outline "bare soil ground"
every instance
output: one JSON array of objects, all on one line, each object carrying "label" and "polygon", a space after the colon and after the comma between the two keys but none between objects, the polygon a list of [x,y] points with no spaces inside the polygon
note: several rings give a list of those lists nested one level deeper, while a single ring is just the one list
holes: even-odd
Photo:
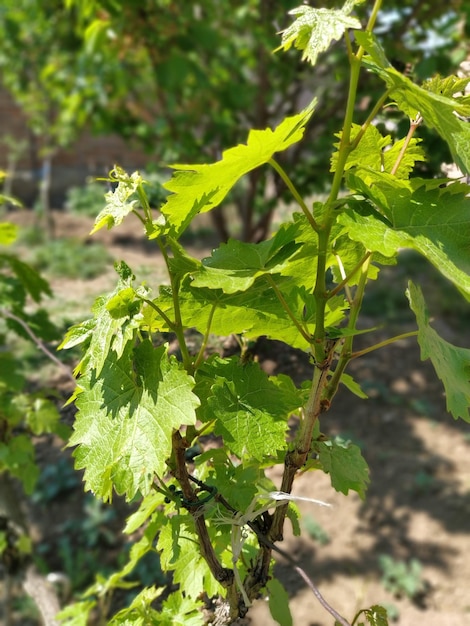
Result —
[{"label": "bare soil ground", "polygon": [[[355,493],[347,497],[332,490],[328,476],[318,472],[303,474],[295,481],[294,494],[331,502],[332,508],[321,508],[307,502],[300,505],[304,516],[302,538],[294,537],[287,525],[283,548],[296,558],[332,606],[350,621],[358,610],[376,603],[389,606],[398,626],[465,626],[470,624],[470,594],[467,587],[470,576],[470,426],[463,422],[456,422],[446,412],[446,402],[441,384],[429,363],[421,363],[417,344],[413,337],[354,361],[350,373],[360,382],[370,399],[361,401],[343,388],[323,418],[321,428],[328,436],[338,434],[359,444],[371,470],[371,485],[364,503]],[[373,341],[415,329],[403,295],[407,270],[424,283],[425,295],[436,316],[435,325],[447,340],[468,347],[468,315],[455,314],[455,295],[420,263],[413,260],[407,269],[393,268],[384,270],[388,278],[385,288],[374,287],[365,307],[364,327],[375,327],[384,311],[390,326],[376,331]],[[66,544],[67,533],[74,532],[73,515],[79,515],[84,503],[78,483],[59,492],[51,501],[31,507],[36,546],[48,546],[43,557],[49,568],[65,569],[59,547]],[[98,233],[98,239],[104,241],[115,259],[124,259],[134,270],[143,271],[152,285],[162,279],[161,259],[141,239],[138,225],[125,226],[115,231]],[[279,558],[275,568],[288,591],[295,626],[332,626],[333,620],[292,568]],[[311,376],[310,367],[306,356],[261,340],[258,350],[258,358],[269,373],[285,372],[298,382]],[[422,589],[412,600],[395,584],[395,592],[384,587],[379,559],[383,554],[408,564],[414,558],[422,567]],[[53,280],[53,287],[65,310],[72,302],[90,302],[93,295],[113,286],[112,269],[93,281]],[[126,509],[119,505],[117,515],[104,520],[95,549],[103,545],[109,556],[119,551],[118,529]],[[60,214],[56,219],[59,233],[85,238],[90,229],[90,220]],[[274,626],[266,602],[261,599],[254,606],[249,618],[238,623],[259,626]],[[60,455],[57,446],[40,447],[43,467],[57,464]],[[193,252],[205,257],[210,251],[210,242],[194,240]],[[90,565],[85,559],[75,567],[85,569]],[[36,624],[22,617],[15,624]],[[281,467],[271,472],[275,479],[281,476]],[[359,341],[364,347],[370,339],[365,334]],[[75,538],[75,546],[85,545]]]}]

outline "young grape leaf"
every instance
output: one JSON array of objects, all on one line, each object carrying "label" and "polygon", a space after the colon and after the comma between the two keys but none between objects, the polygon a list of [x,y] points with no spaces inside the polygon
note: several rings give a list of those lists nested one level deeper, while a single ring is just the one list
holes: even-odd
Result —
[{"label": "young grape leaf", "polygon": [[69,446],[78,446],[74,452],[77,469],[85,469],[85,478],[86,487],[105,500],[111,500],[113,486],[118,494],[125,494],[130,501],[139,490],[144,496],[149,492],[155,474],[163,474],[166,470],[166,461],[171,452],[171,438],[173,430],[184,424],[195,424],[195,410],[199,402],[192,390],[194,381],[174,358],[168,358],[165,345],[155,350],[149,341],[145,340],[134,349],[129,342],[119,358],[113,350],[107,352],[99,378],[94,370],[88,371],[79,381],[80,392],[76,401],[78,412]]},{"label": "young grape leaf", "polygon": [[102,228],[106,226],[108,230],[122,223],[123,219],[136,208],[137,200],[131,198],[143,181],[142,177],[136,172],[129,176],[121,167],[115,167],[112,173],[113,179],[118,181],[117,187],[112,191],[105,193],[106,204],[105,208],[96,216],[95,224],[90,234],[93,234]]},{"label": "young grape leaf", "polygon": [[208,412],[206,419],[216,418],[215,433],[223,436],[225,445],[240,458],[253,458],[261,461],[264,457],[275,454],[286,447],[285,435],[287,426],[287,419],[292,412],[298,409],[301,402],[296,392],[282,384],[276,384],[275,380],[267,376],[257,363],[251,362],[242,366],[237,358],[225,359],[215,358],[206,368],[206,376],[211,374],[215,381],[207,401]]},{"label": "young grape leaf", "polygon": [[[162,619],[160,614],[152,608],[152,604],[158,597],[161,594],[162,590],[155,587],[144,587],[133,599],[129,606],[119,611],[112,617],[107,626],[147,626],[151,624],[159,624],[159,626],[168,624],[169,623]],[[182,622],[174,622],[176,624]]]},{"label": "young grape leaf", "polygon": [[199,271],[194,272],[193,287],[209,287],[213,289],[221,288],[224,293],[233,293],[247,290],[257,278],[265,274],[279,274],[287,265],[288,259],[292,257],[301,244],[294,240],[296,229],[295,223],[285,230],[281,229],[271,239],[256,243],[247,243],[231,239],[227,244],[223,244],[213,252],[211,257],[204,259]]},{"label": "young grape leaf", "polygon": [[[202,611],[204,604],[201,600],[198,600],[194,597],[188,597],[184,594],[185,589],[182,588],[170,594],[168,598],[163,602],[162,609],[155,622],[159,626],[203,626],[208,623],[204,618]],[[142,626],[147,626],[147,620]]]},{"label": "young grape leaf", "polygon": [[107,578],[100,576],[93,586],[87,588],[86,595],[102,594],[104,595],[112,591],[117,588],[128,589],[134,587],[139,583],[124,580],[134,569],[143,557],[150,552],[155,552],[155,538],[160,528],[165,521],[165,516],[163,511],[159,511],[157,516],[154,516],[150,523],[146,526],[144,534],[131,547],[128,560],[120,570],[111,574]]},{"label": "young grape leaf", "polygon": [[174,571],[173,583],[182,583],[186,596],[195,599],[204,591],[210,597],[222,592],[221,586],[217,583],[212,575],[206,562],[201,554],[198,538],[190,524],[187,516],[173,515],[162,528],[158,540],[157,549],[160,553],[162,568],[166,571]]},{"label": "young grape leaf", "polygon": [[0,254],[0,266],[6,265],[12,271],[25,294],[28,294],[35,302],[39,303],[42,299],[43,295],[52,296],[52,291],[47,281],[31,266],[19,260],[16,256],[7,254]]},{"label": "young grape leaf", "polygon": [[[218,490],[231,505],[238,510],[246,510],[258,492],[260,483],[263,477],[263,473],[259,466],[251,460],[247,462],[235,464],[229,456],[229,451],[218,448],[209,450],[196,457],[195,461],[199,478],[210,485],[216,485]],[[273,485],[270,490],[275,490]]]},{"label": "young grape leaf", "polygon": [[[353,621],[354,625],[361,614],[365,616],[369,625],[370,626],[389,626],[387,611],[385,608],[379,605],[374,605],[369,609],[364,609],[359,612],[355,617]],[[365,622],[362,622],[357,624],[360,626],[365,626]]]},{"label": "young grape leaf", "polygon": [[293,44],[296,49],[303,51],[302,60],[306,60],[314,66],[319,54],[327,50],[333,41],[341,39],[347,29],[361,29],[361,21],[349,15],[355,6],[364,0],[347,0],[342,9],[313,8],[306,6],[300,6],[289,11],[289,15],[294,15],[297,19],[286,29],[282,33],[281,45],[275,51],[282,49],[286,51],[290,49]]},{"label": "young grape leaf", "polygon": [[368,397],[367,395],[356,381],[349,374],[343,373],[341,376],[341,383],[345,385],[345,387],[355,395],[362,399],[367,399]]},{"label": "young grape leaf", "polygon": [[[230,190],[240,178],[252,170],[268,162],[276,152],[283,151],[302,138],[306,124],[314,112],[315,101],[299,114],[285,118],[275,129],[251,130],[248,136],[247,144],[242,144],[223,152],[222,159],[216,163],[187,165],[175,164],[171,166],[176,171],[172,178],[162,186],[172,193],[160,210],[166,219],[168,234],[177,239],[192,220],[197,213],[209,211],[219,205]],[[153,236],[158,236],[162,231],[158,227]]]},{"label": "young grape leaf", "polygon": [[350,489],[356,491],[362,499],[364,499],[366,490],[370,481],[368,465],[364,459],[358,446],[349,442],[343,442],[339,440],[332,441],[316,442],[315,447],[318,451],[320,463],[324,472],[330,475],[331,483],[334,489],[347,495]]},{"label": "young grape leaf", "polygon": [[419,331],[418,340],[421,350],[421,360],[430,359],[438,376],[443,383],[446,393],[446,403],[447,409],[455,419],[461,418],[470,423],[469,409],[470,405],[470,350],[454,346],[440,337],[434,329],[430,326],[423,296],[421,290],[410,281],[407,293],[410,302],[410,306],[416,316]]},{"label": "young grape leaf", "polygon": [[448,144],[455,161],[463,171],[470,174],[470,125],[458,117],[456,113],[464,117],[470,116],[470,106],[468,97],[454,97],[443,94],[449,94],[449,88],[441,82],[431,81],[427,83],[422,87],[415,84],[407,77],[396,70],[387,60],[383,50],[375,37],[370,33],[357,31],[356,36],[357,40],[369,54],[364,59],[365,65],[383,79],[391,91],[390,95],[402,111],[411,118],[416,118],[419,112],[427,125],[435,129]]},{"label": "young grape leaf", "polygon": [[281,626],[292,626],[293,622],[289,606],[289,597],[284,587],[278,579],[273,578],[268,582],[267,587],[269,594],[269,607],[272,618]]},{"label": "young grape leaf", "polygon": [[152,491],[144,497],[140,503],[138,510],[131,514],[126,521],[126,525],[122,532],[128,534],[132,534],[146,522],[150,519],[157,508],[163,505],[165,496],[160,492]]},{"label": "young grape leaf", "polygon": [[65,607],[57,616],[57,617],[64,626],[87,626],[89,623],[89,617],[97,603],[97,599],[92,600],[87,600],[75,602]]},{"label": "young grape leaf", "polygon": [[70,328],[64,338],[58,349],[68,349],[74,346],[88,341],[85,353],[76,371],[83,374],[87,369],[95,369],[95,375],[99,376],[109,351],[113,350],[119,358],[127,343],[133,340],[135,332],[139,324],[135,317],[142,307],[142,299],[138,296],[143,294],[142,289],[134,290],[129,281],[124,282],[120,280],[116,288],[110,295],[97,297],[92,309],[95,317]]},{"label": "young grape leaf", "polygon": [[[366,130],[358,145],[348,156],[345,166],[346,170],[356,167],[370,168],[375,171],[391,172],[399,155],[401,159],[399,167],[395,174],[396,178],[407,179],[413,169],[416,162],[425,160],[425,153],[419,145],[420,139],[412,138],[408,144],[404,155],[400,155],[405,139],[400,140],[393,143],[390,135],[382,136],[376,126],[370,125]],[[353,124],[351,131],[351,142],[355,139],[361,130],[361,126]],[[331,172],[335,171],[339,152],[334,152],[332,156]],[[339,142],[334,146],[339,148]],[[341,139],[341,132],[337,136]]]},{"label": "young grape leaf", "polygon": [[427,181],[416,177],[407,181],[398,180],[389,174],[360,168],[352,171],[348,176],[348,185],[369,198],[382,214],[375,213],[363,204],[351,202],[356,210],[343,212],[337,219],[346,227],[346,232],[350,239],[361,242],[365,246],[386,256],[395,256],[400,248],[412,248],[424,255],[438,270],[466,294],[470,296],[470,212],[469,187],[459,182],[442,186],[442,181],[436,180]]}]

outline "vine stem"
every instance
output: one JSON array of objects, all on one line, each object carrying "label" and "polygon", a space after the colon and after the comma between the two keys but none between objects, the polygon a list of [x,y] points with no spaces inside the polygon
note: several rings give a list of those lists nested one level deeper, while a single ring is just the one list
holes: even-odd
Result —
[{"label": "vine stem", "polygon": [[[345,338],[345,339],[336,368],[325,390],[324,401],[330,403],[338,388],[341,377],[345,370],[347,365],[351,359],[354,335],[352,334]],[[356,328],[357,321],[361,308],[368,277],[368,273],[372,257],[370,254],[365,260],[362,267],[361,275],[350,310],[350,315],[347,328],[352,331]]]},{"label": "vine stem", "polygon": [[[336,167],[329,196],[325,204],[325,216],[320,224],[315,221],[315,230],[318,236],[318,246],[316,279],[313,293],[316,305],[315,330],[312,344],[315,363],[313,378],[309,398],[303,412],[299,428],[293,449],[286,454],[281,490],[290,494],[296,473],[305,463],[311,448],[312,438],[315,425],[324,408],[323,397],[328,384],[329,372],[337,343],[327,339],[325,331],[325,318],[327,301],[330,297],[326,285],[327,262],[331,231],[336,215],[335,206],[342,184],[347,159],[351,151],[351,133],[362,58],[364,51],[361,46],[354,56],[349,41],[348,50],[351,68],[348,95]],[[268,539],[274,542],[282,539],[282,532],[287,509],[287,504],[276,508],[268,535]],[[367,26],[367,31],[372,31],[382,0],[376,0]],[[362,287],[357,288],[363,291],[367,278],[367,269],[370,262],[370,256],[363,262]],[[350,321],[355,327],[356,318],[362,301],[357,292],[355,297],[357,310]],[[269,561],[264,554],[260,554],[255,570],[260,566],[261,561]]]},{"label": "vine stem", "polygon": [[[251,521],[247,520],[246,524],[255,534],[261,544],[270,550],[274,551],[281,555],[295,570],[302,578],[326,611],[330,613],[342,626],[351,626],[349,622],[336,611],[325,599],[318,588],[304,570],[298,564],[291,555],[274,544],[260,529],[256,520]],[[235,516],[240,512],[233,507],[229,503],[222,494],[218,493],[214,498]]]},{"label": "vine stem", "polygon": [[142,184],[138,184],[137,193],[143,209],[145,214],[145,220],[146,224],[151,225],[152,219],[151,209],[148,200],[147,196],[143,188]]},{"label": "vine stem", "polygon": [[[281,492],[291,493],[294,479],[297,472],[305,463],[310,452],[314,427],[323,409],[321,401],[323,390],[327,383],[329,370],[334,353],[333,344],[329,355],[323,364],[315,366],[314,371],[311,391],[306,405],[302,413],[298,432],[295,441],[293,449],[288,451],[286,455],[281,486]],[[275,509],[271,526],[268,537],[272,542],[283,539],[283,526],[288,507],[288,503]]]},{"label": "vine stem", "polygon": [[218,559],[211,542],[201,506],[192,486],[189,474],[186,465],[185,454],[188,444],[179,431],[175,431],[172,438],[172,442],[175,458],[176,467],[174,474],[180,485],[185,501],[189,503],[194,503],[194,506],[189,509],[194,521],[202,555],[207,563],[213,576],[223,587],[228,588],[234,584],[234,575],[233,570],[223,567]]}]

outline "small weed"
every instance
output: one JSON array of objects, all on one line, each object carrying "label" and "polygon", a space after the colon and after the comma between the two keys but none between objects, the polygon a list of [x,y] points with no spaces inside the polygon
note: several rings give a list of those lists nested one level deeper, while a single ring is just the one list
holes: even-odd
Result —
[{"label": "small weed", "polygon": [[31,497],[33,503],[48,503],[65,494],[69,493],[79,485],[80,481],[78,476],[70,462],[64,458],[60,458],[57,462],[47,465],[42,470],[34,492]]},{"label": "small weed", "polygon": [[67,192],[65,204],[65,208],[68,212],[89,217],[95,218],[105,205],[105,194],[108,190],[105,184],[92,180],[85,185],[80,187],[72,187]]},{"label": "small weed", "polygon": [[422,576],[422,564],[416,559],[412,559],[407,563],[403,561],[398,561],[387,555],[381,555],[379,558],[379,563],[383,573],[381,581],[385,589],[391,593],[396,597],[399,598],[404,596],[411,600],[415,600],[426,591],[426,586]]},{"label": "small weed", "polygon": [[105,271],[111,263],[112,259],[105,247],[99,244],[86,245],[79,240],[63,238],[51,241],[46,245],[39,247],[34,254],[34,265],[40,270],[46,272],[50,275],[78,279],[88,279],[96,277]]},{"label": "small weed", "polygon": [[62,531],[68,535],[75,535],[80,537],[80,542],[88,549],[95,548],[103,544],[109,547],[115,544],[116,537],[113,531],[109,528],[109,524],[116,518],[116,511],[112,508],[105,505],[99,500],[88,494],[85,499],[83,507],[83,515],[79,518],[67,520],[62,527]]},{"label": "small weed", "polygon": [[400,616],[400,612],[398,608],[395,604],[391,603],[383,603],[383,607],[385,608],[387,612],[387,616],[389,620],[390,621],[394,622],[398,621],[398,620]]},{"label": "small weed", "polygon": [[428,472],[424,470],[418,470],[414,476],[413,481],[413,485],[412,489],[416,495],[421,494],[428,494],[436,490],[438,486],[437,482],[434,476]]},{"label": "small weed", "polygon": [[330,537],[321,525],[311,516],[307,515],[303,520],[303,524],[306,531],[312,539],[316,541],[321,545],[326,545],[330,543]]}]

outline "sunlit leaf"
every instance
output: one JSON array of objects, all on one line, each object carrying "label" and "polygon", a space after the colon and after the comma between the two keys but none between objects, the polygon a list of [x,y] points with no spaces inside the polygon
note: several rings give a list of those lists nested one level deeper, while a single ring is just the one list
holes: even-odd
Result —
[{"label": "sunlit leaf", "polygon": [[85,469],[85,483],[87,488],[106,501],[111,499],[113,486],[118,494],[125,494],[130,501],[139,490],[144,496],[149,492],[155,474],[162,475],[166,469],[166,461],[171,451],[171,437],[174,429],[184,424],[193,424],[195,420],[195,410],[199,402],[192,391],[193,381],[184,371],[174,358],[168,358],[165,347],[153,348],[149,341],[144,341],[133,350],[131,344],[127,344],[120,358],[112,350],[106,355],[99,379],[93,369],[80,379],[80,392],[76,401],[78,412],[69,446],[78,446],[74,452],[77,469]]},{"label": "sunlit leaf", "polygon": [[470,350],[454,346],[440,337],[434,329],[430,326],[423,296],[419,288],[410,282],[407,294],[410,302],[411,307],[416,316],[419,330],[418,339],[421,349],[421,360],[430,359],[438,376],[443,383],[446,391],[446,403],[447,409],[455,419],[461,418],[470,423],[469,409],[470,405]]},{"label": "sunlit leaf", "polygon": [[361,29],[360,20],[349,15],[356,4],[360,4],[363,0],[348,0],[341,9],[312,8],[308,6],[300,6],[288,12],[297,18],[294,23],[282,32],[282,43],[278,49],[289,50],[293,44],[296,49],[303,51],[302,60],[306,60],[315,66],[318,55],[328,49],[333,41],[341,39],[347,29]]},{"label": "sunlit leaf", "polygon": [[348,237],[386,256],[395,256],[401,247],[415,249],[423,255],[445,276],[470,297],[470,210],[469,187],[458,182],[448,185],[438,180],[427,181],[419,178],[402,181],[384,172],[377,172],[367,169],[357,168],[348,177],[349,185],[371,200],[382,214],[374,213],[367,204],[350,202],[355,210],[343,212],[337,220],[345,226]]},{"label": "sunlit leaf", "polygon": [[127,215],[135,209],[138,201],[131,198],[143,181],[142,177],[136,172],[129,176],[122,168],[115,167],[114,171],[114,177],[118,182],[117,187],[112,191],[105,193],[106,207],[98,214],[91,235],[106,226],[108,230],[120,224]]},{"label": "sunlit leaf", "polygon": [[415,119],[419,113],[426,124],[437,131],[442,138],[447,142],[455,161],[463,171],[470,173],[470,125],[456,114],[465,117],[470,115],[470,102],[468,96],[454,97],[452,92],[456,85],[457,77],[451,86],[447,83],[439,81],[431,81],[421,86],[416,85],[406,76],[397,71],[387,60],[383,50],[375,37],[369,33],[357,31],[356,36],[359,43],[365,48],[369,55],[364,61],[367,66],[384,80],[390,90],[390,97],[406,115]]},{"label": "sunlit leaf", "polygon": [[284,119],[275,129],[251,130],[246,144],[239,145],[224,152],[221,160],[212,164],[172,165],[176,171],[171,180],[164,184],[164,188],[172,192],[167,201],[161,208],[162,213],[166,217],[168,232],[177,239],[196,214],[212,210],[221,203],[229,191],[240,178],[252,170],[268,162],[276,152],[283,151],[301,139],[308,121],[313,113],[316,101],[299,114]]},{"label": "sunlit leaf", "polygon": [[362,499],[364,499],[366,490],[370,481],[368,465],[362,456],[360,449],[357,445],[339,440],[319,442],[315,444],[318,451],[320,461],[323,471],[330,474],[331,484],[338,491],[347,495],[350,490],[356,491]]},{"label": "sunlit leaf", "polygon": [[293,622],[292,616],[289,607],[289,597],[287,592],[284,587],[278,579],[273,578],[268,582],[267,587],[269,594],[269,607],[272,618],[281,626],[292,626]]}]

